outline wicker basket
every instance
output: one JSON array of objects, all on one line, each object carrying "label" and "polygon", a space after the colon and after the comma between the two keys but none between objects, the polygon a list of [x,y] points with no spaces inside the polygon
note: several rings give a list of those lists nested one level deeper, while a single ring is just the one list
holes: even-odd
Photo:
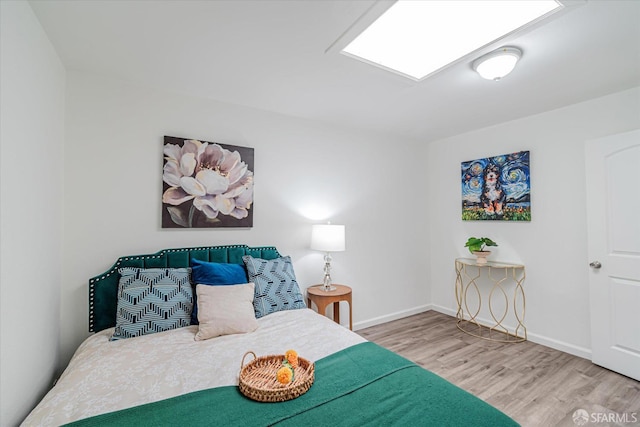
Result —
[{"label": "wicker basket", "polygon": [[[292,382],[288,384],[282,384],[277,381],[276,376],[278,369],[282,367],[283,355],[273,355],[258,357],[254,352],[250,351],[243,356],[239,378],[239,388],[240,392],[250,399],[262,402],[280,402],[294,399],[307,392],[314,381],[314,364],[303,358],[298,357],[298,366],[294,370],[295,374]],[[245,365],[245,359],[249,354],[253,355],[254,360]]]}]

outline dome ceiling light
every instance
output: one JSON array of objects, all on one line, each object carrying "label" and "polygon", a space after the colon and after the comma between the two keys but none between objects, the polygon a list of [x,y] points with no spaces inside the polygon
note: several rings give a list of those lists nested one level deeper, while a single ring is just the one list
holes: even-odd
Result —
[{"label": "dome ceiling light", "polygon": [[472,65],[473,69],[483,78],[490,80],[498,81],[510,73],[514,68],[522,55],[522,51],[515,47],[501,47],[501,48],[482,56],[474,61]]}]

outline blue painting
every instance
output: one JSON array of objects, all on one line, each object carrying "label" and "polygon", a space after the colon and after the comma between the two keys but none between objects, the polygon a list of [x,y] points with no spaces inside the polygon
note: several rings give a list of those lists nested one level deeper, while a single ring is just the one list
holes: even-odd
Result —
[{"label": "blue painting", "polygon": [[462,220],[488,220],[531,221],[530,180],[530,151],[525,151],[463,162],[461,164],[462,202]]}]

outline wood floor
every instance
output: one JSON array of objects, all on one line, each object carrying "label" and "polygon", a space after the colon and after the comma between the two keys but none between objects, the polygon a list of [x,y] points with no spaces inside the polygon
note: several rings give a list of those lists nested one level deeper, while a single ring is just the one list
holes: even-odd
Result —
[{"label": "wood floor", "polygon": [[640,426],[640,382],[592,364],[591,361],[527,341],[520,343],[495,343],[468,335],[457,329],[455,318],[433,311],[424,313],[357,331],[361,336],[409,359],[479,397],[509,415],[524,427],[546,427],[559,426],[576,427],[572,417],[576,410],[583,409],[589,413],[590,421],[587,425],[608,426]]}]

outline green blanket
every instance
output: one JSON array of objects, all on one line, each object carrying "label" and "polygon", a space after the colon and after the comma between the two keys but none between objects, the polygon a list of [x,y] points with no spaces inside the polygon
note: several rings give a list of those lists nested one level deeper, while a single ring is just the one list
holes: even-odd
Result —
[{"label": "green blanket", "polygon": [[261,426],[318,425],[347,426],[378,425],[463,426],[518,426],[513,420],[483,401],[402,357],[371,342],[365,342],[335,353],[316,362],[315,381],[308,392],[296,399],[280,403],[263,403],[253,401],[243,396],[234,385],[195,392],[156,402],[97,416],[72,423],[73,426]]}]

